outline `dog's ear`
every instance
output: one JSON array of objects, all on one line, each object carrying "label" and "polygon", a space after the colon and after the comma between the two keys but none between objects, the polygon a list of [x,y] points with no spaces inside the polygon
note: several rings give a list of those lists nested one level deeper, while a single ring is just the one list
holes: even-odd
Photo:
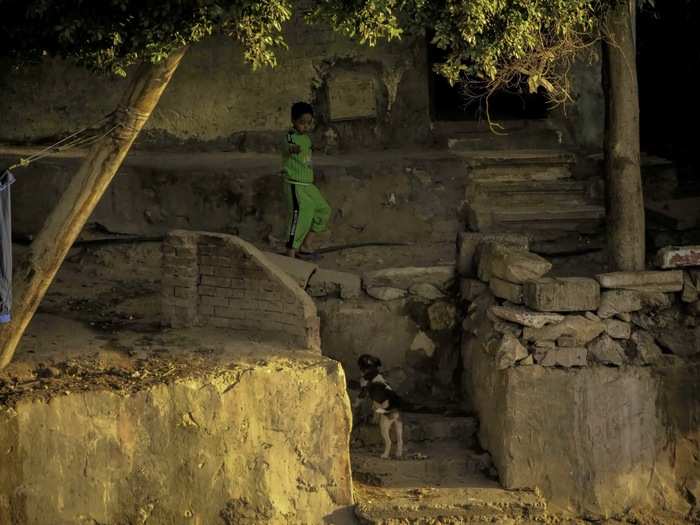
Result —
[{"label": "dog's ear", "polygon": [[372,364],[373,356],[372,356],[368,354],[363,354],[361,355],[360,355],[357,361],[358,367],[361,369],[365,369],[372,366]]}]

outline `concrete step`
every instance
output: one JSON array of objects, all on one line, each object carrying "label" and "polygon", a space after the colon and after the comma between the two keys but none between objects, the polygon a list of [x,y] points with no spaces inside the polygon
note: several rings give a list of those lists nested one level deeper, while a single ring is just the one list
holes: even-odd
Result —
[{"label": "concrete step", "polygon": [[469,135],[454,136],[447,138],[447,146],[450,151],[491,150],[501,151],[506,150],[510,147],[527,148],[540,148],[555,147],[562,144],[561,135],[557,130],[550,130],[545,129],[527,133],[514,133],[503,136],[487,132]]},{"label": "concrete step", "polygon": [[[464,444],[471,441],[476,430],[476,420],[466,417],[449,417],[427,414],[404,414],[405,425],[420,440],[406,442],[403,460],[379,458],[382,448],[381,444],[351,449],[351,456],[356,506],[355,512],[360,523],[376,525],[403,525],[466,524],[487,522],[510,524],[534,524],[546,515],[546,506],[541,498],[529,491],[505,491],[494,479],[496,474],[488,453],[476,451]],[[374,432],[379,436],[378,428],[374,427]]]},{"label": "concrete step", "polygon": [[351,452],[353,476],[359,480],[372,484],[386,486],[401,486],[407,483],[411,484],[420,483],[439,486],[446,480],[455,479],[472,474],[487,474],[492,471],[493,466],[489,453],[479,453],[465,446],[460,442],[435,442],[428,445],[405,443],[404,454],[401,459],[384,459],[380,457],[384,446],[376,446],[353,448]]},{"label": "concrete step", "polygon": [[466,194],[467,200],[471,202],[476,198],[492,199],[497,198],[502,199],[522,196],[529,199],[536,198],[549,198],[588,199],[592,191],[591,182],[584,180],[571,180],[515,181],[501,181],[483,180],[471,182],[467,187]]},{"label": "concrete step", "polygon": [[[496,482],[482,474],[484,461],[489,462],[487,454],[479,454],[449,442],[419,448],[424,452],[409,451],[407,460],[385,460],[377,457],[378,452],[366,449],[352,451],[353,476],[356,504],[356,514],[361,523],[377,525],[422,524],[461,524],[490,522],[495,523],[534,523],[545,515],[546,507],[542,499],[529,491],[506,491]],[[417,454],[422,453],[427,457],[421,459]],[[417,456],[411,459],[411,452]]]},{"label": "concrete step", "polygon": [[496,483],[475,476],[460,480],[461,487],[412,487],[394,488],[374,487],[355,484],[356,507],[355,512],[358,519],[363,525],[444,525],[497,523],[503,525],[531,525],[543,523],[546,515],[546,505],[541,498],[530,492],[520,491],[507,491],[499,487]]},{"label": "concrete step", "polygon": [[481,204],[466,207],[469,229],[482,232],[505,231],[521,231],[533,229],[572,231],[591,233],[598,229],[605,218],[605,207],[599,204],[558,202],[554,201],[545,204],[539,203],[518,205],[492,206]]},{"label": "concrete step", "polygon": [[497,133],[493,132],[485,122],[442,123],[436,124],[436,133],[439,142],[453,152],[480,150],[502,151],[512,149],[537,148],[556,148],[570,141],[565,133],[557,129],[548,120],[499,121],[503,127]]},{"label": "concrete step", "polygon": [[[478,423],[475,418],[467,417],[450,417],[434,414],[425,414],[403,413],[402,418],[404,426],[403,436],[406,443],[420,443],[428,441],[457,440],[465,447],[470,447],[474,445]],[[378,426],[373,424],[362,424],[355,427],[352,434],[352,443],[357,446],[366,446],[379,445],[383,443]]]},{"label": "concrete step", "polygon": [[576,163],[576,157],[574,153],[564,148],[538,149],[511,149],[505,151],[475,150],[455,152],[454,155],[460,158],[470,170],[481,168],[507,168],[525,166],[570,166]]}]

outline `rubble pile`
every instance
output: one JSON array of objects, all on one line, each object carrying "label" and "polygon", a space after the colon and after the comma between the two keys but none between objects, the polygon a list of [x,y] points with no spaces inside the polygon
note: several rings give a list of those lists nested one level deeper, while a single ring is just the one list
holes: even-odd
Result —
[{"label": "rubble pile", "polygon": [[463,344],[479,344],[493,355],[500,370],[516,366],[570,367],[641,365],[653,365],[664,359],[688,359],[700,354],[700,247],[667,247],[660,250],[657,257],[658,271],[600,273],[594,277],[552,277],[547,275],[553,266],[549,261],[527,250],[527,237],[514,234],[499,237],[468,232],[460,235],[458,245],[461,298],[469,304],[463,326],[465,334]]}]

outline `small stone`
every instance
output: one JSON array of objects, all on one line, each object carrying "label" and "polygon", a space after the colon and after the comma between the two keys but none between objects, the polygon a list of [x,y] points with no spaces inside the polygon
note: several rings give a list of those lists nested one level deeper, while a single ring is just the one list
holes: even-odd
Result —
[{"label": "small stone", "polygon": [[61,374],[61,370],[54,366],[49,366],[36,369],[36,373],[37,377],[46,379],[59,377]]},{"label": "small stone", "polygon": [[670,307],[673,303],[672,299],[672,295],[667,293],[661,292],[640,292],[640,297],[643,307],[657,308],[661,309]]},{"label": "small stone", "polygon": [[478,276],[482,281],[488,282],[493,276],[513,283],[520,284],[528,280],[538,279],[548,272],[552,266],[550,262],[539,256],[525,250],[496,243],[484,243],[479,247],[478,258]]},{"label": "small stone", "polygon": [[446,302],[440,301],[434,303],[428,307],[428,314],[430,329],[435,331],[452,329],[451,328],[455,325],[457,312],[455,306]]},{"label": "small stone", "polygon": [[366,289],[367,294],[372,297],[379,300],[386,301],[390,301],[399,299],[403,298],[407,296],[407,291],[405,290],[391,287],[381,286],[375,287],[370,287]]},{"label": "small stone", "polygon": [[601,287],[611,289],[620,289],[644,291],[657,292],[677,292],[681,290],[683,286],[683,278],[682,271],[650,271],[628,272],[615,272],[600,274],[596,275],[596,279],[600,282]]},{"label": "small stone", "polygon": [[495,352],[495,357],[496,365],[500,371],[514,366],[517,361],[527,358],[528,354],[526,348],[521,344],[517,338],[509,334],[504,334],[501,339],[499,344]]},{"label": "small stone", "polygon": [[700,290],[700,268],[696,269],[690,269],[686,270],[691,279],[691,280],[697,289]]},{"label": "small stone", "polygon": [[696,355],[700,352],[700,328],[694,328],[676,327],[671,330],[661,330],[656,333],[656,340],[660,346],[666,349],[675,355],[686,358]]},{"label": "small stone", "polygon": [[628,323],[632,321],[632,317],[631,313],[623,312],[616,314],[615,317],[620,320]]},{"label": "small stone", "polygon": [[546,351],[539,362],[537,363],[546,367],[562,367],[566,368],[575,367],[583,367],[587,365],[587,349],[584,347],[571,347],[569,348],[558,348]]},{"label": "small stone", "polygon": [[435,300],[440,299],[446,297],[438,288],[431,284],[425,283],[413,284],[409,289],[409,294],[421,297],[430,300]]},{"label": "small stone", "polygon": [[534,365],[535,361],[532,355],[528,355],[527,357],[521,360],[516,363],[520,366],[527,366]]},{"label": "small stone", "polygon": [[526,250],[529,248],[529,241],[527,236],[513,233],[504,233],[502,234],[496,233],[462,232],[458,234],[457,245],[458,256],[457,265],[457,270],[460,276],[475,276],[477,271],[476,258],[476,254],[480,243],[493,241],[512,246]]},{"label": "small stone", "polygon": [[523,338],[527,341],[534,341],[536,342],[541,340],[556,341],[563,336],[568,336],[573,338],[573,343],[566,339],[567,344],[575,346],[583,346],[597,337],[605,330],[603,323],[589,320],[582,316],[576,315],[569,315],[560,323],[543,327],[538,329],[527,327],[523,330]]},{"label": "small stone", "polygon": [[595,313],[588,311],[583,315],[588,319],[594,321],[601,321],[601,318],[596,315]]},{"label": "small stone", "polygon": [[556,345],[554,341],[544,340],[538,340],[534,342],[534,346],[537,348],[544,349],[553,349],[557,346]]},{"label": "small stone", "polygon": [[629,339],[631,335],[631,327],[630,323],[614,319],[607,319],[602,322],[604,322],[605,328],[607,335],[615,339]]},{"label": "small stone", "polygon": [[498,298],[504,299],[516,304],[522,304],[523,300],[523,285],[513,283],[494,277],[492,277],[489,283],[489,287],[494,296]]},{"label": "small stone", "polygon": [[564,316],[557,314],[550,313],[536,312],[520,307],[498,306],[495,305],[490,307],[490,312],[499,318],[525,326],[536,328],[540,328],[552,323],[559,323],[564,320]]},{"label": "small stone", "polygon": [[692,497],[695,504],[700,505],[700,479],[690,479],[686,481],[685,488]]},{"label": "small stone", "polygon": [[653,336],[650,333],[643,330],[637,330],[632,334],[631,339],[634,343],[636,347],[638,357],[642,363],[652,365],[658,363],[662,357],[662,352],[656,343]]},{"label": "small stone", "polygon": [[692,279],[689,273],[684,272],[684,283],[682,292],[681,296],[681,300],[686,303],[692,303],[698,300],[699,296],[698,289]]},{"label": "small stone", "polygon": [[692,266],[700,266],[700,244],[693,246],[667,246],[661,249],[657,252],[656,261],[658,266],[665,269],[672,268],[678,268]]},{"label": "small stone", "polygon": [[432,357],[435,351],[436,346],[432,339],[423,332],[419,331],[416,335],[410,347],[411,351],[423,353],[427,357]]},{"label": "small stone", "polygon": [[323,269],[319,268],[309,278],[306,290],[308,294],[315,297],[330,296],[339,297],[343,299],[349,299],[361,296],[361,281],[360,276],[350,273]]},{"label": "small stone", "polygon": [[598,309],[597,314],[601,319],[605,319],[621,313],[627,313],[637,311],[642,309],[642,300],[639,292],[627,290],[610,290],[602,292],[600,306]]},{"label": "small stone", "polygon": [[632,323],[636,326],[643,329],[648,330],[653,330],[658,328],[658,324],[654,318],[647,314],[642,312],[634,312],[632,315]]},{"label": "small stone", "polygon": [[688,312],[692,315],[696,316],[700,316],[700,299],[699,301],[695,301],[695,302],[688,305]]},{"label": "small stone", "polygon": [[463,299],[470,302],[483,293],[487,289],[487,285],[481,281],[477,279],[466,278],[462,278],[460,281],[460,294]]},{"label": "small stone", "polygon": [[577,338],[572,335],[563,335],[558,337],[556,341],[556,346],[567,348],[575,347],[579,344]]},{"label": "small stone", "polygon": [[492,321],[494,331],[503,334],[509,334],[519,338],[522,334],[522,327],[516,324],[501,320]]},{"label": "small stone", "polygon": [[567,312],[593,310],[598,309],[600,302],[600,286],[595,279],[575,277],[563,278],[545,278],[529,281],[523,285],[523,292],[525,304],[535,310],[553,312]]},{"label": "small stone", "polygon": [[623,366],[625,356],[623,348],[605,333],[591,342],[587,347],[590,355],[598,362],[602,364],[616,366]]}]

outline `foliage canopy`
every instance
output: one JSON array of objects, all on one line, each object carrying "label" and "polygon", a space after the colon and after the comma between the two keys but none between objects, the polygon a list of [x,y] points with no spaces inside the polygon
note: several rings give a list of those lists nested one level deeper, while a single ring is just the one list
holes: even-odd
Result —
[{"label": "foliage canopy", "polygon": [[215,33],[228,35],[239,41],[243,46],[246,59],[255,66],[275,64],[274,46],[283,45],[282,26],[291,16],[292,8],[290,0],[228,1],[200,0],[98,0],[0,0],[0,10],[3,14],[2,30],[0,34],[0,53],[21,61],[37,61],[46,55],[63,57],[93,70],[106,71],[124,75],[128,66],[143,60],[158,62],[176,49],[199,41]]},{"label": "foliage canopy", "polygon": [[568,68],[576,57],[598,40],[609,4],[615,0],[382,0],[370,1],[357,0],[343,2],[327,1],[319,2],[315,14],[326,19],[339,31],[372,42],[376,35],[393,37],[397,28],[412,32],[427,32],[433,45],[444,52],[444,61],[436,66],[437,71],[451,82],[480,86],[480,91],[484,96],[498,89],[520,86],[525,82],[530,91],[545,90],[555,102],[566,102],[569,97]]},{"label": "foliage canopy", "polygon": [[227,34],[242,44],[246,60],[256,66],[275,64],[275,47],[284,46],[283,25],[290,21],[295,7],[305,11],[307,21],[329,23],[337,31],[371,45],[381,40],[397,38],[404,34],[428,34],[435,46],[444,51],[445,60],[435,68],[454,84],[470,79],[471,85],[480,82],[484,93],[526,82],[531,92],[544,88],[555,101],[565,101],[568,96],[567,67],[581,51],[597,40],[609,3],[617,0],[266,0],[251,1],[231,0],[103,0],[0,0],[4,23],[0,35],[0,52],[23,61],[39,60],[43,55],[62,56],[92,69],[124,74],[128,66],[140,60],[158,61],[178,47],[197,42],[213,34]]}]

